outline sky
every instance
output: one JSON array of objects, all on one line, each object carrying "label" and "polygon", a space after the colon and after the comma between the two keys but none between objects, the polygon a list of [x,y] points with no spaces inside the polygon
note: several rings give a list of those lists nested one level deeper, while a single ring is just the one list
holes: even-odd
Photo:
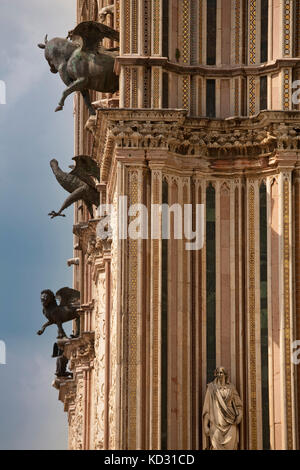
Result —
[{"label": "sky", "polygon": [[4,341],[6,346],[6,365],[0,365],[0,449],[30,449],[67,449],[67,416],[58,400],[58,391],[51,386],[55,370],[55,359],[51,358],[53,344],[56,337],[56,326],[49,327],[41,337],[36,334],[45,321],[40,302],[40,292],[44,289],[56,290],[65,286],[72,286],[72,268],[67,267],[67,259],[72,257],[72,208],[67,209],[65,218],[50,219],[47,214],[53,210],[58,210],[67,195],[57,183],[49,165],[50,158],[56,158],[66,172],[73,156],[74,129],[72,96],[67,98],[64,110],[59,113],[54,112],[64,87],[58,75],[51,74],[42,50],[36,44],[42,42],[47,32],[48,37],[66,37],[67,33],[75,24],[76,0],[0,0],[0,80],[6,83],[6,104],[0,104],[0,247],[1,251],[0,288],[1,296],[0,319],[0,341]]}]

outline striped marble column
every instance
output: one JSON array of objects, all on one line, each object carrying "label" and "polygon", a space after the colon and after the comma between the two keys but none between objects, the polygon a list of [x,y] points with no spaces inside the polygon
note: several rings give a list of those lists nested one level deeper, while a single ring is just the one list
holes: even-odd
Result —
[{"label": "striped marble column", "polygon": [[248,403],[246,404],[249,414],[249,449],[253,450],[262,448],[261,381],[260,330],[260,297],[259,274],[260,261],[259,248],[259,180],[248,178],[246,186],[246,202],[247,210],[246,215],[247,225],[246,232],[247,236],[246,241],[246,268],[247,298],[246,302],[247,308],[247,341],[248,345],[247,352],[248,384]]},{"label": "striped marble column", "polygon": [[293,272],[292,267],[292,211],[291,172],[283,172],[271,178],[268,183],[269,193],[269,226],[268,242],[269,249],[268,253],[271,261],[268,274],[269,287],[268,308],[271,313],[269,321],[269,329],[271,333],[270,354],[270,400],[270,440],[272,449],[295,449],[295,443],[294,388],[294,367],[291,361],[291,343],[293,339],[294,311],[292,287]]},{"label": "striped marble column", "polygon": [[[145,448],[145,421],[146,399],[146,379],[147,375],[146,364],[146,337],[145,333],[146,329],[145,295],[146,291],[146,280],[143,274],[145,267],[145,254],[143,245],[144,241],[140,238],[135,238],[129,233],[127,244],[127,274],[126,278],[127,286],[127,299],[125,339],[126,359],[124,371],[127,386],[126,417],[127,428],[125,431],[127,444],[126,448],[131,449],[140,449]],[[128,201],[129,209],[135,211],[133,207],[136,204],[143,204],[145,201],[144,171],[146,170],[141,166],[128,167]],[[129,214],[128,220],[129,224],[136,218],[136,213]]]},{"label": "striped marble column", "polygon": [[[150,313],[150,436],[149,443],[150,449],[157,450],[161,448],[161,293],[161,268],[162,264],[161,251],[161,223],[159,223],[157,237],[151,239],[151,275],[150,296],[151,300]],[[151,204],[162,204],[162,170],[151,167]]]}]

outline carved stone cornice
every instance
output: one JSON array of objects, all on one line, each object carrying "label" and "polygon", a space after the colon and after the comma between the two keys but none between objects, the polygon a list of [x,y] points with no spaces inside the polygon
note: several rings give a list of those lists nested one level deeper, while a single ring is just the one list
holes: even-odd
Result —
[{"label": "carved stone cornice", "polygon": [[164,167],[177,167],[181,170],[196,171],[202,171],[206,173],[221,174],[228,172],[241,173],[263,171],[275,172],[280,166],[281,159],[289,159],[288,154],[291,150],[299,161],[300,149],[300,111],[264,111],[253,117],[236,117],[225,119],[192,118],[187,116],[187,112],[183,110],[115,109],[102,109],[97,112],[95,139],[95,158],[100,162],[101,182],[108,182],[112,163],[116,157],[128,164],[136,159],[143,159],[149,166],[152,159],[159,158]]},{"label": "carved stone cornice", "polygon": [[230,66],[226,65],[218,66],[196,65],[189,65],[170,62],[167,57],[133,56],[128,56],[120,56],[116,58],[117,61],[120,66],[128,66],[161,67],[166,71],[183,75],[194,75],[214,77],[235,77],[239,76],[246,77],[250,75],[260,75],[273,72],[277,72],[284,67],[289,67],[298,68],[300,65],[300,58],[288,58],[278,59],[267,64],[253,65],[236,65]]},{"label": "carved stone cornice", "polygon": [[67,342],[64,347],[64,354],[69,360],[69,368],[73,373],[75,379],[77,374],[81,373],[85,370],[89,370],[93,367],[93,363],[95,355],[94,346],[94,332],[83,332],[78,338],[74,338]]}]

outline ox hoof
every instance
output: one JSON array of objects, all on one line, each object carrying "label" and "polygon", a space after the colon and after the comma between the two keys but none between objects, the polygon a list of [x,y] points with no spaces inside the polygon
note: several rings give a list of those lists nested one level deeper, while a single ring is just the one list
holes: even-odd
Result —
[{"label": "ox hoof", "polygon": [[41,331],[40,329],[37,333],[37,335],[42,335],[43,333],[42,329]]},{"label": "ox hoof", "polygon": [[56,112],[63,110],[63,106],[60,105],[56,107],[58,108],[55,109],[55,113]]}]

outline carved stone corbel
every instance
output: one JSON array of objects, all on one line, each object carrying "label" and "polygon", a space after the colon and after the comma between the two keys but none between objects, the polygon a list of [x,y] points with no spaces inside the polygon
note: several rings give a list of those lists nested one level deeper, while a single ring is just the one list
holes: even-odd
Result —
[{"label": "carved stone corbel", "polygon": [[102,244],[100,239],[95,237],[96,236],[91,236],[88,242],[87,251],[86,250],[87,258],[87,264],[92,265],[94,264],[95,260],[96,257],[100,257],[102,254]]},{"label": "carved stone corbel", "polygon": [[111,255],[111,250],[112,240],[111,238],[107,238],[102,240],[99,239],[102,246],[103,254],[104,257],[106,258]]},{"label": "carved stone corbel", "polygon": [[65,412],[69,412],[74,405],[75,401],[76,393],[76,384],[75,380],[64,380],[66,381],[62,381],[59,390],[59,400],[63,402],[64,404],[64,410]]},{"label": "carved stone corbel", "polygon": [[91,115],[87,121],[85,125],[85,129],[90,132],[92,134],[94,138],[96,137],[97,125],[97,116],[95,115]]},{"label": "carved stone corbel", "polygon": [[83,251],[81,252],[86,253],[89,245],[90,244],[94,237],[95,240],[96,234],[96,228],[99,221],[99,219],[91,219],[91,220],[73,225],[73,232],[78,238],[78,240],[77,249]]},{"label": "carved stone corbel", "polygon": [[80,337],[72,339],[65,344],[64,352],[65,356],[69,359],[69,368],[73,373],[75,378],[78,373],[89,370],[93,368],[93,363],[95,355],[94,346],[94,332],[83,332]]}]

